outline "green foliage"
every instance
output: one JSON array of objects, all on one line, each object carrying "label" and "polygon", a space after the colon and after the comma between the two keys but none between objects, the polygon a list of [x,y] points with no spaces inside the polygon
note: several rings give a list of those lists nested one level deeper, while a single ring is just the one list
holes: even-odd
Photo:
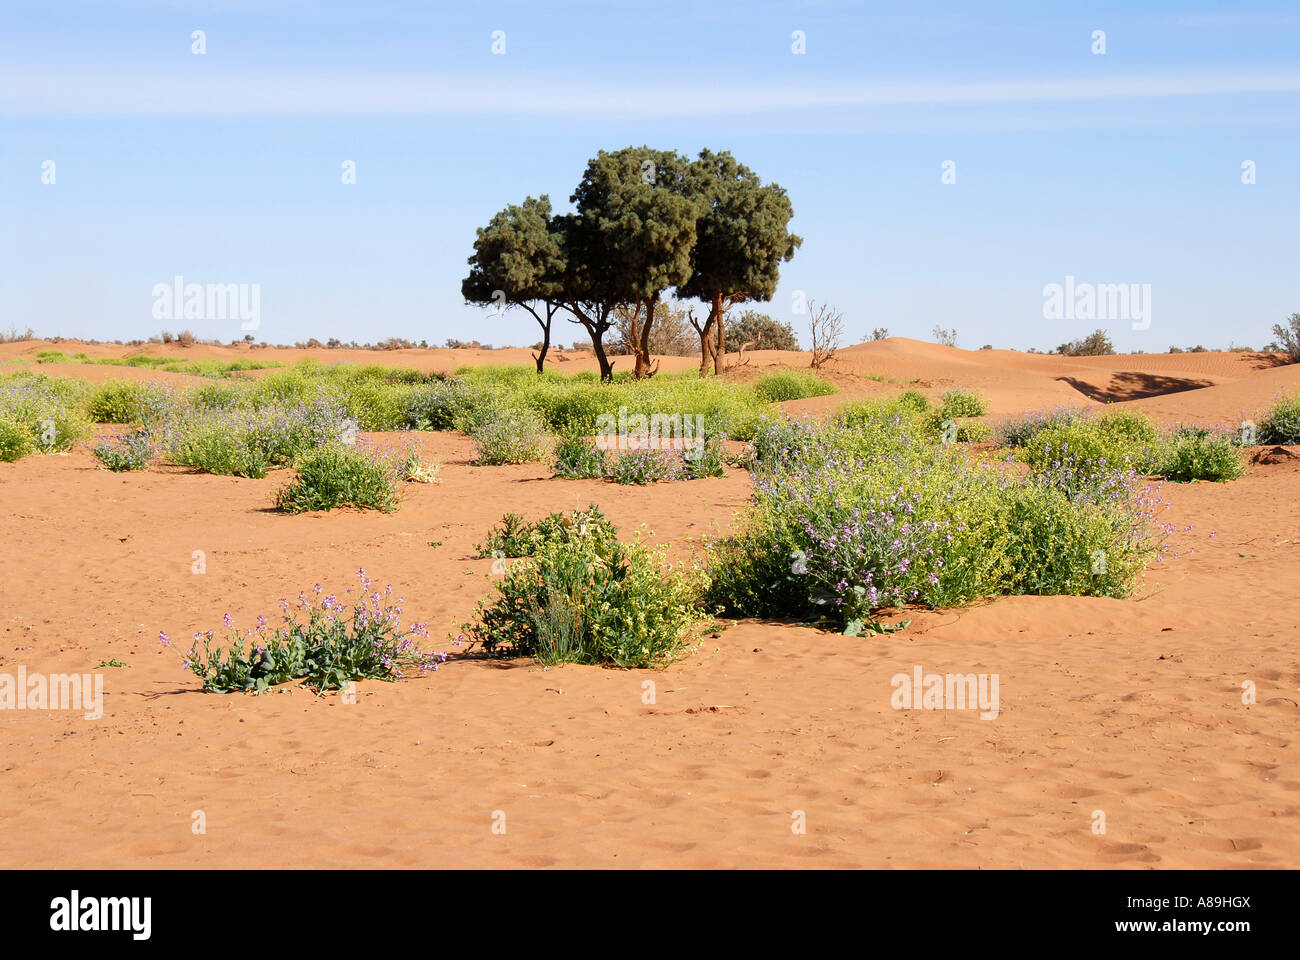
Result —
[{"label": "green foliage", "polygon": [[572,479],[591,478],[598,478],[604,475],[605,465],[605,454],[597,449],[591,438],[575,435],[564,435],[556,440],[552,455],[552,476]]},{"label": "green foliage", "polygon": [[916,390],[907,390],[899,396],[898,402],[904,405],[912,407],[917,412],[927,412],[930,408],[930,401],[926,395]]},{"label": "green foliage", "polygon": [[986,413],[988,408],[987,401],[982,395],[959,388],[955,388],[946,392],[942,395],[939,413],[941,419],[954,419],[964,417],[977,417],[982,416]]},{"label": "green foliage", "polygon": [[292,514],[348,506],[391,512],[397,509],[401,502],[400,465],[369,450],[329,446],[304,454],[295,464],[296,476],[292,482],[276,493],[275,502],[277,509]]},{"label": "green foliage", "polygon": [[259,479],[265,477],[273,465],[270,457],[264,449],[251,441],[248,435],[231,433],[215,427],[193,432],[170,451],[173,461],[179,465],[191,467],[202,472],[223,476],[233,476]]},{"label": "green foliage", "polygon": [[[401,598],[393,602],[391,586],[380,594],[361,570],[358,593],[351,612],[332,595],[322,598],[319,585],[311,599],[300,593],[296,609],[283,600],[283,624],[271,630],[261,616],[256,627],[243,632],[235,631],[231,617],[226,615],[227,645],[213,647],[215,631],[196,634],[188,651],[182,655],[186,667],[202,680],[204,692],[261,694],[275,685],[299,679],[316,692],[341,688],[350,682],[365,680],[389,681],[404,677],[403,669],[430,670],[446,659],[442,654],[421,652],[417,644],[428,633],[424,624],[401,625]],[[172,646],[164,633],[162,643]]]},{"label": "green foliage", "polygon": [[1245,472],[1240,449],[1232,435],[1203,428],[1184,428],[1175,431],[1170,439],[1158,472],[1171,481],[1180,482],[1204,481],[1221,482],[1237,479]]},{"label": "green foliage", "polygon": [[93,422],[121,424],[144,423],[151,419],[164,402],[164,394],[159,388],[135,381],[121,380],[112,380],[93,386],[87,400],[87,410]]},{"label": "green foliage", "polygon": [[0,423],[5,424],[0,447],[6,460],[14,460],[33,453],[55,453],[68,451],[91,433],[92,425],[82,411],[84,404],[85,385],[76,381],[50,378],[40,375],[17,374],[0,380]]},{"label": "green foliage", "polygon": [[994,435],[992,427],[980,420],[968,420],[957,423],[956,442],[964,442],[976,443],[990,441]]},{"label": "green foliage", "polygon": [[1286,353],[1291,362],[1300,362],[1300,313],[1292,313],[1285,324],[1274,324],[1273,333],[1282,352]]},{"label": "green foliage", "polygon": [[490,392],[482,386],[458,378],[421,385],[405,396],[405,424],[413,429],[441,431],[453,429],[468,432],[495,405]]},{"label": "green foliage", "polygon": [[610,457],[606,467],[606,476],[621,485],[640,485],[680,479],[683,469],[683,459],[673,452],[656,449],[641,449],[624,452]]},{"label": "green foliage", "polygon": [[543,544],[575,542],[590,538],[612,541],[616,539],[617,531],[596,504],[592,504],[584,510],[575,510],[567,513],[556,512],[533,522],[526,521],[519,514],[507,513],[498,525],[490,530],[485,541],[475,547],[478,557],[494,556],[514,558],[534,555]]},{"label": "green foliage", "polygon": [[1260,443],[1289,445],[1300,444],[1300,395],[1292,395],[1279,398],[1261,420],[1258,429],[1258,438]]},{"label": "green foliage", "polygon": [[989,464],[971,462],[960,450],[937,444],[912,421],[900,421],[894,438],[875,427],[883,421],[859,413],[843,425],[773,424],[755,440],[755,499],[734,527],[737,532],[710,545],[711,600],[739,616],[790,616],[826,623],[855,634],[876,628],[878,611],[912,603],[952,607],[978,598],[1013,593],[1127,596],[1140,572],[1159,550],[1163,533],[1153,525],[1150,502],[1129,489],[1128,481],[1115,472],[1072,487],[1053,475],[1013,478]]},{"label": "green foliage", "polygon": [[474,462],[478,465],[499,465],[532,462],[540,459],[543,454],[543,439],[545,424],[539,416],[531,410],[501,407],[493,411],[483,420],[473,425],[470,435],[476,446],[477,454]]},{"label": "green foliage", "polygon": [[725,320],[728,345],[737,345],[757,342],[752,349],[765,350],[798,351],[800,347],[791,323],[774,320],[771,316],[751,310],[747,310],[734,317],[730,316]]},{"label": "green foliage", "polygon": [[147,431],[136,431],[103,441],[94,448],[94,455],[107,469],[117,472],[140,470],[147,468],[157,452]]},{"label": "green foliage", "polygon": [[553,540],[540,543],[530,557],[508,565],[490,600],[480,602],[471,632],[491,654],[537,657],[543,664],[566,662],[615,665],[626,668],[656,667],[668,662],[687,644],[692,630],[703,618],[698,604],[704,582],[698,573],[690,574],[666,566],[662,551],[654,552],[643,546],[600,537]]},{"label": "green foliage", "polygon": [[1072,356],[1090,356],[1111,355],[1115,353],[1113,344],[1105,331],[1100,328],[1085,337],[1059,345],[1056,352],[1063,355]]},{"label": "green foliage", "polygon": [[0,462],[12,462],[36,452],[36,445],[35,438],[25,424],[6,417],[0,416]]},{"label": "green foliage", "polygon": [[836,392],[835,386],[816,375],[805,371],[784,371],[777,373],[767,374],[759,378],[753,387],[759,399],[766,403],[789,401],[832,394]]},{"label": "green foliage", "polygon": [[1181,427],[1164,433],[1145,416],[1126,410],[1107,411],[1098,417],[1079,410],[1060,410],[1002,425],[1001,434],[1004,442],[1015,439],[1019,457],[1039,474],[1064,473],[1073,482],[1083,482],[1114,469],[1129,470],[1178,482],[1201,480],[1220,482],[1238,478],[1245,469],[1240,453],[1231,436],[1204,428]]}]

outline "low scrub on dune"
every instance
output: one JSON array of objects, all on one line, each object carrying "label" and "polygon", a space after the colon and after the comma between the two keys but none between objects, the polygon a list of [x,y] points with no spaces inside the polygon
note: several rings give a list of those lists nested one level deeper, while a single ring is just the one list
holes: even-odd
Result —
[{"label": "low scrub on dune", "polygon": [[[226,643],[216,645],[216,631],[195,634],[188,650],[180,654],[185,668],[201,679],[204,692],[259,694],[278,684],[299,680],[318,692],[342,688],[351,681],[401,679],[409,671],[422,672],[436,670],[446,654],[422,651],[419,644],[428,635],[425,624],[402,625],[402,598],[394,598],[391,585],[380,593],[361,569],[351,609],[333,595],[324,596],[319,584],[310,596],[300,592],[296,607],[282,599],[281,625],[273,628],[260,616],[255,627],[237,631],[229,614],[225,618]],[[165,632],[160,634],[160,642],[176,650]]]},{"label": "low scrub on dune", "polygon": [[999,431],[1002,441],[1016,449],[1016,455],[1038,473],[1067,470],[1083,477],[1119,469],[1181,482],[1203,481],[1220,482],[1236,479],[1245,471],[1239,445],[1240,437],[1224,430],[1182,426],[1164,430],[1139,413],[1121,410],[1095,414],[1088,410],[1063,408],[1040,414],[1027,415],[1004,423]]},{"label": "low scrub on dune", "polygon": [[173,463],[213,474],[262,478],[274,467],[288,465],[304,454],[325,446],[345,442],[356,435],[358,424],[341,409],[323,400],[296,403],[288,400],[253,408],[242,406],[220,406],[216,407],[176,406],[152,430],[160,448],[166,451]]},{"label": "low scrub on dune", "polygon": [[275,495],[275,508],[288,513],[329,510],[345,506],[389,512],[397,510],[402,500],[401,482],[410,470],[407,455],[385,454],[363,446],[348,447],[332,444],[301,455],[295,462],[295,478]]},{"label": "low scrub on dune", "polygon": [[536,521],[528,522],[519,514],[507,513],[498,525],[492,528],[484,541],[475,548],[479,557],[493,556],[507,558],[531,556],[544,546],[558,542],[569,543],[582,541],[590,538],[606,541],[614,541],[617,535],[616,529],[595,503],[584,510],[576,510],[566,513],[556,512]]},{"label": "low scrub on dune", "polygon": [[104,467],[115,472],[121,472],[147,469],[157,453],[148,431],[134,431],[104,440],[94,447],[93,453]]},{"label": "low scrub on dune", "polygon": [[17,374],[0,381],[0,461],[14,461],[32,454],[65,452],[90,435],[92,426],[84,411],[85,387],[80,383],[35,375]]},{"label": "low scrub on dune", "polygon": [[531,545],[528,557],[510,563],[497,583],[494,595],[479,604],[475,621],[466,628],[488,653],[504,656],[533,656],[546,665],[561,663],[603,664],[629,668],[659,667],[674,658],[691,640],[694,630],[706,620],[700,605],[704,585],[700,571],[670,566],[663,553],[637,543],[626,544],[606,535],[544,537]]},{"label": "low scrub on dune", "polygon": [[987,400],[980,394],[959,388],[955,388],[944,393],[941,398],[939,413],[940,417],[947,419],[978,417],[987,413],[988,407]]},{"label": "low scrub on dune", "polygon": [[1258,438],[1260,443],[1290,445],[1300,444],[1300,395],[1284,396],[1277,400],[1260,421],[1258,428]]},{"label": "low scrub on dune", "polygon": [[921,414],[907,412],[896,403],[852,409],[834,424],[771,422],[754,438],[750,461],[755,487],[754,502],[740,517],[735,534],[710,544],[710,600],[736,615],[793,617],[822,622],[853,634],[882,629],[878,612],[914,603],[935,607],[959,605],[978,598],[1020,593],[1126,597],[1143,568],[1159,555],[1167,529],[1155,522],[1158,499],[1119,469],[1081,479],[1054,471],[1019,479],[987,463],[973,462],[961,449],[937,442]]},{"label": "low scrub on dune", "polygon": [[619,452],[601,449],[592,438],[580,436],[561,436],[555,443],[551,457],[552,476],[570,479],[606,479],[622,485],[637,485],[725,476],[724,435],[715,434],[702,438],[693,438],[691,444],[636,447]]}]

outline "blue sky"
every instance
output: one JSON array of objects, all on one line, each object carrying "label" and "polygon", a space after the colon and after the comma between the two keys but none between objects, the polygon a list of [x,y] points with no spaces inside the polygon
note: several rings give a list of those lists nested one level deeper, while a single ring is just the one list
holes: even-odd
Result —
[{"label": "blue sky", "polygon": [[[957,329],[959,346],[1050,347],[1105,326],[1120,349],[1166,350],[1171,344],[1263,345],[1272,325],[1300,308],[1300,4],[1179,2],[610,2],[309,2],[305,0],[7,2],[0,14],[0,298],[0,328],[33,326],[39,334],[116,340],[151,336],[164,326],[230,341],[243,335],[236,320],[159,323],[152,314],[155,283],[259,283],[264,341],[463,338],[525,345],[538,337],[528,314],[489,315],[461,303],[459,289],[476,228],[505,204],[546,192],[561,209],[596,150],[643,143],[680,150],[725,149],[790,192],[803,244],[766,311],[804,331],[795,291],[842,308],[851,340],[876,327],[925,340],[935,325]],[[1079,283],[1151,285],[1151,323],[1043,319],[1044,287],[1070,276]],[[581,339],[581,328],[562,323],[557,340]],[[340,182],[345,160],[356,163],[356,184]],[[192,53],[192,31],[204,30],[206,53]],[[1093,31],[1105,30],[1106,53],[1093,53]],[[505,54],[493,54],[493,31],[504,31]],[[1242,184],[1244,161],[1254,162],[1256,183]],[[792,53],[794,30],[805,34],[806,53]],[[55,183],[41,183],[44,162],[54,161]],[[942,183],[943,163],[952,160],[955,183]]]}]

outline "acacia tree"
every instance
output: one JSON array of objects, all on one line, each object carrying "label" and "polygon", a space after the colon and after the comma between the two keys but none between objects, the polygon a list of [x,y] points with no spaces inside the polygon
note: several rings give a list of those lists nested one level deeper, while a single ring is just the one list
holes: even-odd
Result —
[{"label": "acacia tree", "polygon": [[691,253],[696,241],[697,203],[689,192],[690,161],[675,152],[654,150],[645,146],[600,153],[589,162],[583,177],[571,198],[576,207],[585,255],[597,258],[586,265],[600,271],[606,292],[618,302],[631,305],[629,337],[634,353],[634,376],[640,378],[654,374],[650,361],[650,342],[656,308],[665,290],[683,285],[691,276]]},{"label": "acacia tree", "polygon": [[715,374],[724,370],[726,346],[725,313],[738,302],[770,300],[778,284],[780,263],[791,259],[803,240],[787,230],[794,213],[786,190],[775,184],[763,184],[761,178],[726,151],[718,153],[705,149],[690,167],[688,190],[695,197],[700,213],[692,255],[690,278],[678,290],[679,296],[698,299],[707,304],[710,312],[702,323],[692,321],[701,337],[701,376],[706,375],[711,365]]},{"label": "acacia tree", "polygon": [[534,317],[543,333],[540,349],[534,356],[538,373],[542,372],[550,344],[553,316],[564,303],[565,258],[562,240],[551,215],[551,205],[547,194],[537,199],[528,196],[521,205],[511,205],[494,215],[485,228],[478,228],[473,253],[469,259],[470,273],[462,283],[462,294],[467,302],[502,309],[512,306],[522,307]]}]

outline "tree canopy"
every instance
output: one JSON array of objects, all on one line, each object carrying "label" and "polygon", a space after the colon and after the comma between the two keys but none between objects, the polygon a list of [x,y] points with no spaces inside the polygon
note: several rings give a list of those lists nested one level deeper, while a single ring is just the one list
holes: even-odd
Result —
[{"label": "tree canopy", "polygon": [[617,319],[623,341],[632,349],[637,378],[654,374],[650,358],[657,307],[670,290],[683,299],[698,299],[710,307],[704,323],[692,321],[701,340],[701,373],[721,370],[725,353],[724,314],[737,302],[770,300],[778,284],[780,263],[790,260],[802,240],[787,230],[794,211],[784,188],[763,181],[729,153],[703,150],[694,162],[678,153],[641,146],[601,152],[589,161],[571,200],[575,212],[553,216],[547,196],[502,210],[479,232],[462,292],[469,303],[527,308],[542,326],[544,339],[537,366],[540,372],[550,338],[551,317],[561,308],[588,331],[604,378],[613,376],[602,339]]}]

